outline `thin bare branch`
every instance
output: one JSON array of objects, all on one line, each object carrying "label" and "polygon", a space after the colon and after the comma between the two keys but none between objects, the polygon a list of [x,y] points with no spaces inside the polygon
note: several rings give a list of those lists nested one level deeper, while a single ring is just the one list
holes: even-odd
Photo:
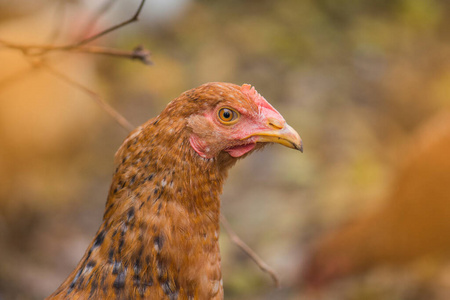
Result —
[{"label": "thin bare branch", "polygon": [[[92,54],[97,54],[138,60],[148,65],[152,65],[153,63],[150,59],[151,52],[143,47],[141,44],[130,51],[104,47],[92,46],[84,46],[68,49],[65,51],[74,52],[78,52]],[[47,51],[54,50],[63,51],[64,49],[50,45],[44,45],[40,46],[34,45],[23,45],[7,42],[0,39],[0,44],[7,48],[21,51],[28,56],[40,56],[42,53],[42,51]]]},{"label": "thin bare branch", "polygon": [[75,52],[79,52],[92,54],[96,54],[112,56],[116,57],[127,58],[141,61],[142,62],[147,65],[151,65],[154,63],[150,59],[151,54],[149,50],[145,49],[143,46],[139,45],[131,51],[122,50],[110,48],[91,46],[85,46],[72,49],[71,51]]},{"label": "thin bare branch", "polygon": [[43,63],[39,65],[44,68],[43,69],[72,86],[82,91],[96,101],[104,111],[105,111],[120,124],[123,128],[129,132],[136,128],[130,122],[117,111],[112,107],[101,97],[96,93],[82,84],[78,82],[64,74],[58,71],[52,67]]},{"label": "thin bare branch", "polygon": [[146,0],[142,0],[138,8],[133,17],[125,21],[110,27],[90,37],[73,44],[60,47],[63,49],[69,49],[77,47],[84,45],[105,35],[111,32],[129,24],[138,21],[139,16],[141,12]]},{"label": "thin bare branch", "polygon": [[232,242],[240,248],[255,262],[262,271],[268,273],[271,277],[275,285],[278,289],[280,286],[280,281],[278,276],[273,269],[258,256],[246,243],[244,243],[232,229],[226,218],[222,215],[220,215],[220,220],[223,227],[228,234]]},{"label": "thin bare branch", "polygon": [[125,21],[110,27],[90,37],[75,43],[61,46],[47,45],[26,45],[9,42],[4,40],[0,40],[0,45],[7,48],[14,49],[22,51],[25,55],[34,56],[38,56],[43,55],[51,51],[68,51],[73,49],[78,48],[99,38],[111,32],[138,20],[138,19],[146,0],[142,0],[137,10],[133,16],[129,19]]},{"label": "thin bare branch", "polygon": [[24,54],[28,54],[27,52],[32,50],[35,49],[44,49],[50,46],[27,45],[23,45],[3,40],[0,39],[0,46],[3,46],[4,48],[8,48],[22,51]]}]

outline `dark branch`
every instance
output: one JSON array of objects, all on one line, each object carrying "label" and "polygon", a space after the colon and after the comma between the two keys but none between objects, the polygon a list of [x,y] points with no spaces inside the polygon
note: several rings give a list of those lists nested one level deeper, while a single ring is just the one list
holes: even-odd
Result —
[{"label": "dark branch", "polygon": [[96,93],[82,84],[69,77],[46,64],[42,63],[38,65],[42,67],[42,68],[58,78],[64,81],[70,85],[80,90],[91,97],[93,99],[99,104],[101,108],[105,111],[120,124],[123,128],[129,132],[136,128],[124,117],[106,102]]},{"label": "dark branch", "polygon": [[136,22],[139,18],[139,16],[145,3],[145,0],[142,0],[134,16],[127,20],[123,22],[116,25],[110,27],[92,36],[80,41],[77,43],[60,47],[63,49],[69,49],[82,46],[95,40],[111,32],[131,23]]},{"label": "dark branch", "polygon": [[141,12],[146,0],[142,0],[137,10],[133,16],[129,19],[125,21],[110,27],[90,37],[75,43],[61,46],[47,45],[24,45],[0,40],[0,45],[7,48],[14,49],[22,51],[25,55],[34,56],[38,56],[43,55],[51,51],[68,51],[76,49],[101,37],[111,32],[138,20],[138,18]]},{"label": "dark branch", "polygon": [[275,285],[278,289],[280,286],[280,281],[277,275],[274,270],[257,255],[248,245],[244,243],[232,229],[230,225],[224,216],[220,214],[220,220],[225,230],[228,234],[232,242],[242,249],[258,266],[262,271],[268,273],[271,277]]},{"label": "dark branch", "polygon": [[85,46],[72,49],[72,51],[85,53],[92,54],[96,54],[112,56],[116,57],[127,58],[141,61],[142,62],[147,65],[151,65],[154,63],[150,59],[151,54],[149,50],[145,49],[143,46],[139,45],[130,51],[108,48],[92,46],[89,47]]},{"label": "dark branch", "polygon": [[138,60],[148,65],[152,65],[153,64],[150,58],[151,53],[141,45],[137,46],[131,51],[122,50],[110,48],[94,46],[85,46],[77,47],[69,49],[63,49],[49,45],[35,46],[37,45],[24,45],[16,44],[0,40],[0,44],[7,48],[18,50],[22,51],[25,55],[30,56],[41,56],[43,52],[58,50],[59,51],[78,52],[92,54],[97,54],[117,57],[133,59]]}]

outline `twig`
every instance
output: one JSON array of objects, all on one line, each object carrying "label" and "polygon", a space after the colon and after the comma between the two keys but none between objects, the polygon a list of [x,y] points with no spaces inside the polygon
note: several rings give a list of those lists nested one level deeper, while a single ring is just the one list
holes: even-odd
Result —
[{"label": "twig", "polygon": [[143,47],[144,46],[139,45],[131,51],[122,50],[110,48],[101,47],[93,46],[87,46],[79,47],[72,49],[72,51],[92,54],[96,54],[105,55],[124,58],[128,58],[138,60],[142,62],[147,65],[151,65],[154,63],[150,59],[151,52]]},{"label": "twig", "polygon": [[146,0],[142,0],[137,10],[134,15],[134,16],[127,20],[116,25],[110,27],[90,37],[73,44],[68,45],[59,47],[62,49],[69,49],[77,47],[82,46],[107,34],[122,27],[134,22],[137,21],[144,5]]},{"label": "twig", "polygon": [[230,225],[224,216],[220,214],[220,220],[225,230],[228,234],[232,242],[234,243],[244,251],[258,266],[261,270],[269,274],[274,282],[275,285],[278,289],[280,286],[280,281],[278,276],[272,268],[266,263],[246,244],[240,239],[236,233],[232,230]]},{"label": "twig", "polygon": [[137,10],[133,16],[129,19],[125,21],[110,27],[92,36],[72,44],[64,45],[60,46],[48,45],[23,45],[2,40],[0,40],[0,45],[4,45],[2,46],[13,49],[20,50],[26,55],[35,56],[43,55],[51,51],[65,51],[72,50],[78,48],[99,38],[111,32],[138,20],[138,19],[146,0],[142,0]]},{"label": "twig", "polygon": [[105,111],[119,123],[122,127],[128,131],[132,131],[135,127],[124,117],[106,102],[96,93],[82,84],[69,77],[46,64],[43,63],[39,65],[53,75],[69,84],[78,89],[82,91],[96,101],[100,106]]},{"label": "twig", "polygon": [[18,50],[22,51],[25,55],[30,56],[40,56],[44,52],[52,51],[56,50],[61,51],[65,50],[71,52],[78,52],[90,54],[97,54],[125,58],[135,59],[140,61],[147,65],[152,65],[153,63],[150,59],[151,52],[140,45],[136,47],[131,51],[103,47],[93,46],[82,46],[69,49],[63,49],[50,45],[22,45],[0,40],[0,44],[7,48]]}]

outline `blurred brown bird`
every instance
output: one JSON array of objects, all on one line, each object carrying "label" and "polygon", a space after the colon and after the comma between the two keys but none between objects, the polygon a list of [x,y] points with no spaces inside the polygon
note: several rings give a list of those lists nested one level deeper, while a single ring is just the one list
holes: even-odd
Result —
[{"label": "blurred brown bird", "polygon": [[229,168],[239,159],[268,143],[277,143],[302,151],[302,142],[297,132],[289,126],[277,111],[249,85],[240,86],[228,83],[207,83],[197,88],[187,91],[168,104],[160,115],[139,127],[130,134],[116,153],[115,160],[117,165],[107,201],[102,225],[76,268],[62,284],[48,299],[223,299],[223,294],[218,240],[219,234],[220,193]]},{"label": "blurred brown bird", "polygon": [[412,143],[408,146],[403,163],[397,172],[396,176],[383,208],[369,215],[363,216],[352,222],[319,238],[312,249],[301,278],[302,282],[317,287],[323,286],[337,279],[356,274],[380,265],[400,265],[425,256],[440,259],[450,259],[450,113],[442,113],[424,126],[412,139]]}]

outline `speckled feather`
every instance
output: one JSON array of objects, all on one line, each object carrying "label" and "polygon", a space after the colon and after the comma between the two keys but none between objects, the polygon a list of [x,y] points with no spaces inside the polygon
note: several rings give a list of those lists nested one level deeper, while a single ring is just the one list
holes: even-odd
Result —
[{"label": "speckled feather", "polygon": [[[188,91],[170,103],[160,115],[139,127],[130,134],[117,152],[115,158],[116,167],[106,206],[102,224],[77,267],[55,292],[47,299],[223,299],[223,287],[220,267],[219,234],[220,192],[228,169],[238,160],[221,150],[233,144],[209,129],[202,116],[220,104],[238,106],[244,110],[257,112],[259,108],[236,84],[210,83]],[[189,140],[191,134],[197,134],[208,140],[214,149],[207,149],[216,154],[211,158],[203,158],[194,151]],[[255,148],[262,148],[259,142]]]}]

